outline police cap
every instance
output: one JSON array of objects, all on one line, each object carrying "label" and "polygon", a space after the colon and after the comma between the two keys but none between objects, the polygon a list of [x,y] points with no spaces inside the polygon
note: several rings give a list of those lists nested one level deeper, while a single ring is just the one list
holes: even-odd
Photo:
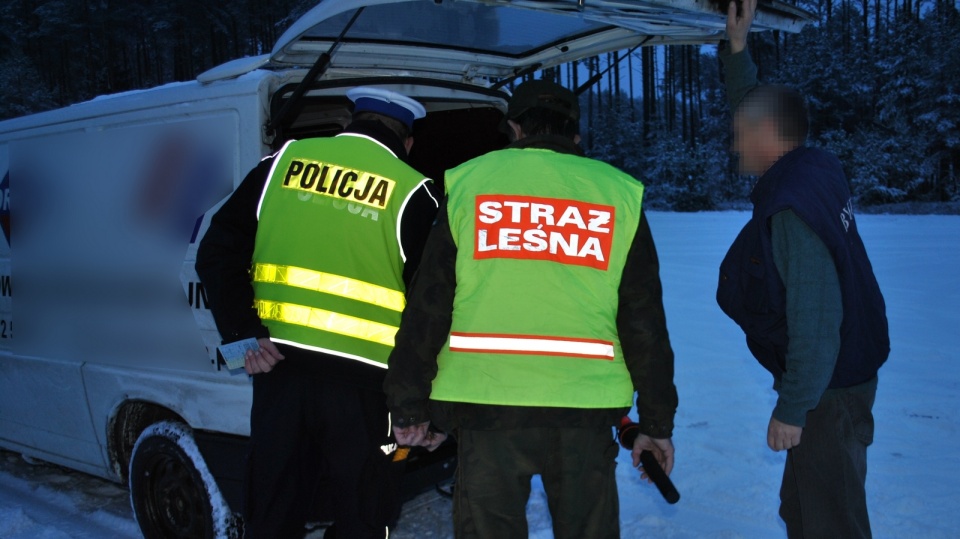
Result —
[{"label": "police cap", "polygon": [[397,92],[380,88],[370,87],[357,87],[347,90],[346,95],[355,104],[354,113],[368,111],[387,116],[402,122],[411,130],[415,119],[423,118],[426,112],[423,106],[415,100]]}]

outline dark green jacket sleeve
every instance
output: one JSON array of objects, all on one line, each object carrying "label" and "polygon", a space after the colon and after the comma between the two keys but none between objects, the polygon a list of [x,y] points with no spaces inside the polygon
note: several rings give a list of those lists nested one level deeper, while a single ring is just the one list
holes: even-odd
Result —
[{"label": "dark green jacket sleeve", "polygon": [[400,328],[395,337],[395,345],[388,361],[389,366],[384,383],[387,402],[394,424],[401,427],[428,421],[428,401],[437,369],[437,358],[448,336],[452,322],[453,303],[456,286],[456,263],[457,249],[450,230],[447,215],[447,203],[444,199],[426,242],[418,269],[408,289],[406,306],[403,312]]},{"label": "dark green jacket sleeve", "polygon": [[773,215],[771,225],[774,261],[786,289],[786,312],[788,332],[788,342],[786,358],[786,370],[777,388],[779,396],[772,416],[785,424],[804,426],[807,412],[816,407],[830,382],[840,349],[840,328],[843,317],[842,299],[838,275],[832,258],[824,242],[790,209]]},{"label": "dark green jacket sleeve", "polygon": [[674,356],[669,340],[662,298],[662,287],[659,275],[659,262],[653,238],[644,212],[642,216],[624,268],[619,291],[619,302],[617,320],[618,333],[624,356],[634,387],[637,391],[637,408],[640,419],[640,429],[642,433],[657,438],[667,438],[672,436],[673,422],[678,400],[674,381]]},{"label": "dark green jacket sleeve", "polygon": [[731,54],[728,47],[719,49],[718,54],[724,66],[724,76],[728,102],[731,111],[735,111],[740,102],[750,90],[759,85],[757,74],[757,69],[747,49],[735,54]]}]

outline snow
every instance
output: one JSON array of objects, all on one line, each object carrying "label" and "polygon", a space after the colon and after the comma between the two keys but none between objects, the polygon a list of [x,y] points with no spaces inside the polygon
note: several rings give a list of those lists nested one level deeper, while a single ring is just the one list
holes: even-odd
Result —
[{"label": "snow", "polygon": [[[750,357],[738,328],[721,313],[714,300],[718,264],[748,214],[738,212],[686,214],[650,212],[650,221],[660,254],[669,328],[677,358],[676,378],[680,399],[675,431],[676,465],[672,478],[682,496],[678,504],[670,505],[630,467],[628,453],[621,451],[618,470],[622,537],[705,538],[765,538],[786,536],[777,514],[778,492],[784,455],[765,448],[766,424],[775,401],[769,375]],[[960,391],[960,294],[957,271],[960,267],[960,216],[905,216],[861,215],[858,223],[887,302],[893,351],[882,371],[875,409],[876,437],[869,451],[868,498],[874,535],[877,539],[906,537],[951,538],[960,536]],[[45,465],[31,466],[10,452],[0,453],[0,538],[137,537],[138,532],[122,487],[79,473]],[[393,539],[450,537],[451,501],[431,491],[407,503]],[[550,521],[542,486],[536,479],[528,508],[531,538],[551,539]]]},{"label": "snow", "polygon": [[1,452],[0,457],[0,537],[7,539],[101,539],[107,537],[121,539],[140,537],[140,532],[131,513],[126,489],[112,483],[80,473],[49,465],[31,465],[10,452]]}]

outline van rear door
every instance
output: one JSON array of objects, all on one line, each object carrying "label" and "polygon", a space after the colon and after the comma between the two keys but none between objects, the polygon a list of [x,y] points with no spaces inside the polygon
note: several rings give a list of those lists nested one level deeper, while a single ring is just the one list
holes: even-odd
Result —
[{"label": "van rear door", "polygon": [[[279,39],[270,56],[274,66],[311,65],[336,40],[359,8],[363,10],[346,34],[329,67],[328,77],[402,74],[477,83],[508,79],[528,71],[549,67],[606,52],[640,45],[712,43],[723,38],[725,25],[724,2],[697,0],[636,0],[484,1],[462,0],[325,0],[300,18]],[[808,13],[778,1],[761,2],[753,29],[797,32],[812,18]]]}]

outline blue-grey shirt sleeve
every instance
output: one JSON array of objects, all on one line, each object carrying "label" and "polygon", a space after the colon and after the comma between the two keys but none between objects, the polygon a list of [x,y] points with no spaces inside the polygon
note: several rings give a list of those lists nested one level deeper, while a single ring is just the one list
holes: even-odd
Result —
[{"label": "blue-grey shirt sleeve", "polygon": [[843,317],[842,297],[836,267],[826,246],[816,233],[791,210],[784,210],[772,216],[771,227],[774,260],[779,274],[786,288],[786,311],[788,334],[788,344],[786,358],[786,370],[777,388],[779,395],[773,417],[784,423],[804,427],[807,412],[817,406],[832,377],[840,348],[840,329]]}]

